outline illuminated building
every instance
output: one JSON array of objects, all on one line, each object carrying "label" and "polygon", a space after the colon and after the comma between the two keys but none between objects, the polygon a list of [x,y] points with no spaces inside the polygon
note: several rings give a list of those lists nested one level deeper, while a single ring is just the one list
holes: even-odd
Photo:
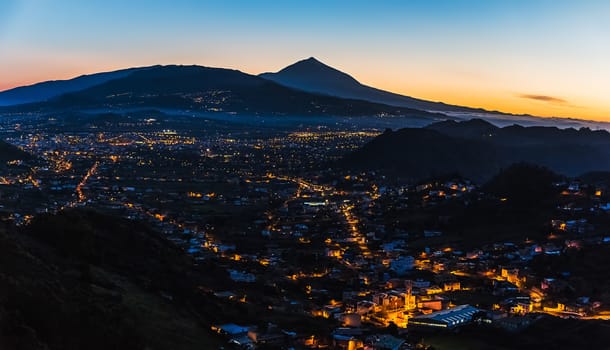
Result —
[{"label": "illuminated building", "polygon": [[467,304],[466,305],[462,305],[449,309],[435,312],[425,315],[417,316],[409,320],[409,326],[413,326],[435,328],[442,328],[451,329],[471,322],[472,316],[481,310]]}]

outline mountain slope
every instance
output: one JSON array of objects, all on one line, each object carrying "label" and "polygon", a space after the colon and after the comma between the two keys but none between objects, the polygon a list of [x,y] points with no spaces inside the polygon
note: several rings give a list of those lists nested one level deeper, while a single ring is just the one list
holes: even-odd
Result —
[{"label": "mountain slope", "polygon": [[481,120],[472,120],[463,122],[446,121],[433,124],[423,129],[401,129],[394,132],[386,132],[346,157],[343,164],[351,168],[370,170],[382,169],[396,174],[414,179],[456,173],[478,181],[485,181],[501,169],[518,162],[525,162],[544,166],[562,175],[575,176],[585,172],[610,170],[610,133],[603,131],[594,131],[587,129],[560,129],[552,127],[523,127],[515,126],[499,128]]},{"label": "mountain slope", "polygon": [[504,163],[500,161],[502,157],[498,154],[499,150],[484,141],[463,139],[450,137],[433,130],[412,128],[407,128],[394,131],[387,131],[374,139],[358,150],[345,157],[342,164],[350,168],[362,170],[382,170],[416,180],[424,178],[441,176],[455,173],[459,173],[469,178],[476,179],[487,178],[498,172]]},{"label": "mountain slope", "polygon": [[18,159],[23,160],[30,159],[32,156],[18,148],[4,141],[0,140],[0,162],[4,162]]},{"label": "mountain slope", "polygon": [[319,93],[346,98],[358,99],[385,104],[422,110],[462,112],[483,112],[479,109],[450,105],[439,102],[433,102],[388,92],[361,84],[354,78],[319,61],[313,57],[297,62],[275,73],[263,73],[258,76],[286,86],[306,91]]},{"label": "mountain slope", "polygon": [[606,145],[610,144],[610,133],[605,130],[592,130],[588,128],[584,128],[576,129],[572,128],[560,129],[556,127],[547,127],[537,126],[525,127],[517,125],[513,125],[504,127],[498,127],[486,121],[479,119],[470,119],[472,120],[458,122],[451,120],[447,120],[431,124],[425,127],[428,129],[435,130],[449,136],[474,139],[486,140],[499,145],[601,145]]},{"label": "mountain slope", "polygon": [[116,79],[123,78],[136,71],[150,68],[144,67],[142,68],[132,68],[115,71],[80,76],[72,79],[66,80],[47,81],[27,86],[18,87],[0,92],[0,106],[6,106],[45,101],[63,94],[78,91]]},{"label": "mountain slope", "polygon": [[472,118],[481,118],[501,126],[506,126],[516,124],[524,126],[556,126],[561,128],[580,127],[600,128],[610,130],[610,124],[606,122],[598,122],[594,121],[559,117],[545,118],[528,115],[518,115],[469,107],[452,105],[440,102],[429,101],[389,92],[362,84],[349,75],[331,67],[311,57],[293,64],[275,73],[263,73],[259,76],[286,86],[310,92],[322,93],[331,96],[363,100],[395,106],[442,113],[455,120],[468,120]]},{"label": "mountain slope", "polygon": [[22,230],[0,227],[0,349],[13,349],[191,349],[216,348],[221,344],[207,332],[210,323],[222,316],[222,306],[199,291],[198,285],[210,286],[229,278],[214,268],[199,272],[190,257],[144,225],[117,218],[84,211],[70,211],[53,216],[43,214]]},{"label": "mountain slope", "polygon": [[310,93],[285,87],[265,79],[235,70],[197,66],[159,66],[134,72],[122,78],[116,79],[76,92],[65,94],[55,98],[46,103],[18,107],[44,110],[102,108],[134,108],[151,107],[218,112],[229,112],[254,114],[329,115],[351,116],[370,115],[399,115],[414,116],[442,120],[446,116],[410,109],[391,106],[359,100],[352,100]]}]

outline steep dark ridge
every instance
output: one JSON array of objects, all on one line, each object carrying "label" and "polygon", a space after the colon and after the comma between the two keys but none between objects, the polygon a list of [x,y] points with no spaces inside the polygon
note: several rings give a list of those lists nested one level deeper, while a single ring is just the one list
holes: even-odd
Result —
[{"label": "steep dark ridge", "polygon": [[504,158],[499,154],[503,151],[491,146],[484,141],[463,139],[450,137],[433,130],[409,128],[393,131],[388,131],[374,139],[363,147],[344,158],[344,163],[350,167],[360,169],[383,170],[414,179],[418,179],[441,176],[447,174],[458,173],[469,178],[481,180],[490,176],[497,172],[504,164],[500,159]]},{"label": "steep dark ridge", "polygon": [[210,322],[216,322],[222,306],[200,291],[198,286],[220,286],[229,279],[222,271],[210,266],[205,273],[196,269],[190,257],[144,225],[122,219],[78,210],[55,215],[44,215],[37,218],[28,226],[17,232],[12,228],[0,228],[0,349],[156,349],[171,348],[180,349],[217,348],[219,343],[206,331]]},{"label": "steep dark ridge", "polygon": [[17,147],[8,143],[4,141],[0,140],[0,162],[4,162],[12,160],[27,160],[33,157],[28,153],[23,151]]},{"label": "steep dark ridge", "polygon": [[484,181],[500,169],[518,162],[525,162],[547,167],[553,171],[563,175],[574,176],[591,171],[610,171],[610,133],[603,131],[594,131],[584,128],[579,130],[548,127],[511,127],[499,128],[479,119],[459,123],[448,121],[433,124],[423,129],[403,129],[393,132],[386,132],[346,157],[343,164],[351,168],[367,170],[383,170],[415,179],[457,172],[464,176],[479,181]]},{"label": "steep dark ridge", "polygon": [[501,128],[481,119],[472,119],[467,121],[458,122],[450,120],[430,124],[426,128],[438,131],[446,135],[454,137],[461,137],[473,139],[484,139],[497,144],[515,145],[522,144],[539,144],[554,145],[563,144],[586,145],[610,145],[610,133],[605,130],[592,130],[588,128],[582,128],[578,129],[570,128],[562,129],[555,127],[547,127],[537,126],[525,127],[517,125],[508,126]]},{"label": "steep dark ridge", "polygon": [[434,130],[449,136],[468,138],[484,138],[496,134],[499,128],[488,122],[481,119],[471,119],[471,120],[460,122],[449,120],[434,123],[426,127],[428,129]]}]

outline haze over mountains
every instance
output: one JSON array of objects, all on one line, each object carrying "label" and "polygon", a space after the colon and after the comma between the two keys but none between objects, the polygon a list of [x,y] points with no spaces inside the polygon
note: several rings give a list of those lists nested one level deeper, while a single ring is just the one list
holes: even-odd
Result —
[{"label": "haze over mountains", "polygon": [[[95,108],[112,106],[116,108],[131,107],[152,107],[240,113],[285,115],[402,116],[428,119],[430,123],[443,119],[467,120],[473,118],[480,118],[501,126],[516,124],[527,126],[534,125],[569,127],[609,128],[608,123],[562,118],[541,118],[524,115],[513,115],[473,108],[428,101],[385,91],[364,85],[346,73],[336,70],[312,57],[293,64],[275,73],[265,73],[255,76],[233,70],[195,66],[158,66],[134,68],[82,76],[69,80],[45,82],[0,92],[0,106],[13,106],[7,110],[47,111],[55,109]],[[20,104],[34,104],[34,105],[15,107]]]}]

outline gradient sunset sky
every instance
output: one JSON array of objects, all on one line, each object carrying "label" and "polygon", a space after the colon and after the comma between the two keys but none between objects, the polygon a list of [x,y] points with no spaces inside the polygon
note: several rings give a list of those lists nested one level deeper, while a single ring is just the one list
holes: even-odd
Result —
[{"label": "gradient sunset sky", "polygon": [[604,120],[610,121],[610,1],[600,0],[447,0],[443,1],[425,0],[371,1],[347,0],[224,1],[188,0],[156,1],[125,0],[0,0],[0,90],[51,79],[64,79],[83,74],[129,67],[159,64],[194,64],[238,69],[251,74],[278,70],[298,60],[313,56],[325,63],[350,74],[364,84],[419,98],[510,112]]}]

